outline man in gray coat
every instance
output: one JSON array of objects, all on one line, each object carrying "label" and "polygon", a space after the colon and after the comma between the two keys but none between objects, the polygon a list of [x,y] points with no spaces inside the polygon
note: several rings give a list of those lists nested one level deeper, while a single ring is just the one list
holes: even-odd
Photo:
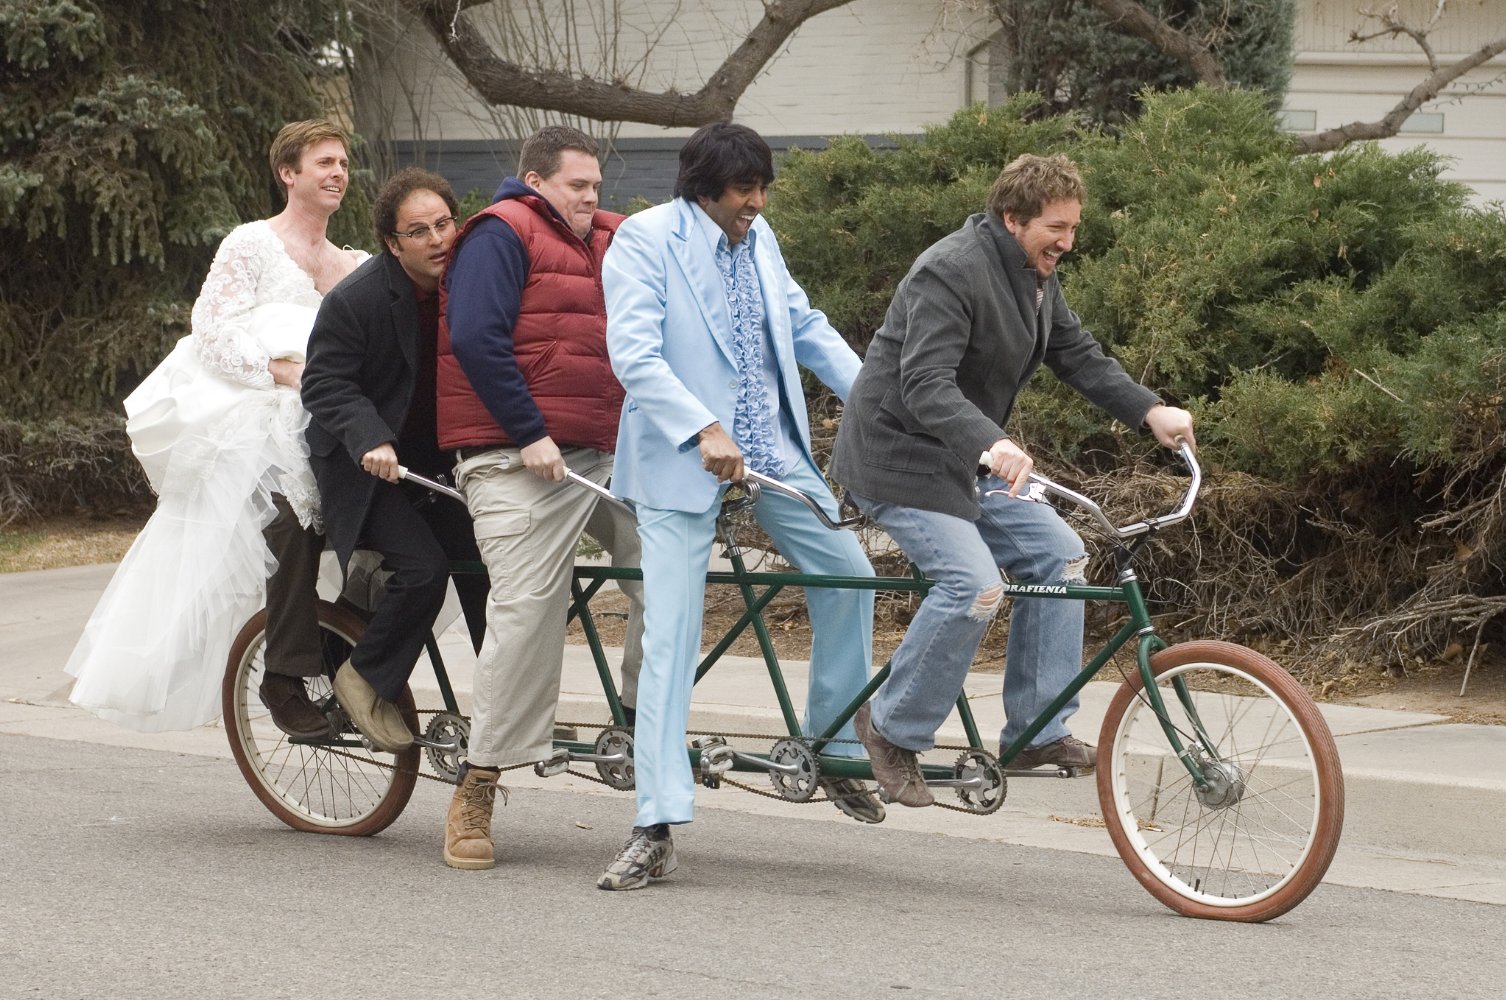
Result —
[{"label": "man in gray coat", "polygon": [[[1087,559],[1082,541],[1049,506],[1017,501],[1034,461],[1003,430],[1018,393],[1041,362],[1082,395],[1131,427],[1146,427],[1167,447],[1194,442],[1192,417],[1138,384],[1087,334],[1066,304],[1054,269],[1073,243],[1084,196],[1082,177],[1066,157],[1021,156],[1005,167],[990,192],[986,210],[922,253],[899,286],[846,402],[831,473],[934,583],[891,661],[891,674],[854,719],[885,797],[916,808],[934,801],[919,773],[914,753],[934,747],[935,733],[954,705],[983,634],[1002,603],[1001,567],[1015,583],[1082,582]],[[1018,598],[1011,623],[1003,693],[1007,717],[1000,746],[1012,743],[1082,667],[1083,604],[1078,601]],[[1011,767],[1092,765],[1095,749],[1071,736],[1065,721],[1078,707],[1075,699],[1061,709]]]}]

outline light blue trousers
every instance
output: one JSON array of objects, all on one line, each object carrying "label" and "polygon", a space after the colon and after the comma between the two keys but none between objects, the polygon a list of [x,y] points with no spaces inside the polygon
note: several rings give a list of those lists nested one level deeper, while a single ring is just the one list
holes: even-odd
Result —
[{"label": "light blue trousers", "polygon": [[[638,826],[687,823],[693,819],[694,783],[688,761],[686,735],[694,675],[700,658],[706,569],[714,539],[719,502],[700,514],[637,506],[644,578],[645,621],[643,666],[639,675],[634,743]],[[813,630],[813,647],[804,727],[808,736],[822,733],[866,684],[871,669],[873,590],[810,589],[805,592]],[[853,533],[824,528],[805,506],[767,490],[754,509],[757,520],[774,541],[783,557],[803,573],[871,578],[873,570]],[[807,461],[799,461],[783,480],[818,500],[834,520],[838,507],[820,473]],[[838,756],[864,756],[856,742],[830,744],[824,752]],[[850,723],[837,734],[839,739],[856,740]]]}]

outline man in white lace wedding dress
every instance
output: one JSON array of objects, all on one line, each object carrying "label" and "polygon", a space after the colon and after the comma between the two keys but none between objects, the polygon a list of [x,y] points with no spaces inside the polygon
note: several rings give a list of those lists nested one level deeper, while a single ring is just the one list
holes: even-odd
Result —
[{"label": "man in white lace wedding dress", "polygon": [[264,602],[269,604],[267,670],[261,693],[278,725],[294,735],[319,735],[328,724],[308,699],[301,677],[319,674],[321,655],[315,607],[315,580],[320,549],[319,504],[303,436],[308,420],[298,395],[308,333],[321,298],[368,255],[334,246],[326,236],[328,220],[341,204],[349,179],[348,141],[340,127],[321,119],[284,125],[271,145],[268,159],[287,201],[280,214],[234,228],[221,243],[192,313],[192,331],[125,402],[133,448],[159,498],[156,510],[126,555],[86,626],[66,669],[77,678],[70,700],[108,720],[144,731],[188,729],[218,717],[221,674],[234,633]]}]

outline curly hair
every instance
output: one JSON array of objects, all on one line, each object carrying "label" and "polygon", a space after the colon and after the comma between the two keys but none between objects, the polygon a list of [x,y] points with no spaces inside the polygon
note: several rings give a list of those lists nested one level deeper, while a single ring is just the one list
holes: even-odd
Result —
[{"label": "curly hair", "polygon": [[372,208],[372,219],[377,238],[385,252],[390,252],[387,241],[395,229],[398,211],[409,196],[417,191],[428,190],[439,196],[445,203],[452,217],[457,216],[459,211],[458,201],[450,183],[442,176],[415,166],[410,166],[399,171],[386,181],[376,196]]},{"label": "curly hair", "polygon": [[1007,214],[1022,223],[1027,223],[1041,214],[1047,203],[1064,200],[1081,202],[1085,196],[1085,185],[1077,166],[1064,155],[1043,156],[1023,153],[1005,166],[991,188],[986,206],[989,213],[1001,217]]}]

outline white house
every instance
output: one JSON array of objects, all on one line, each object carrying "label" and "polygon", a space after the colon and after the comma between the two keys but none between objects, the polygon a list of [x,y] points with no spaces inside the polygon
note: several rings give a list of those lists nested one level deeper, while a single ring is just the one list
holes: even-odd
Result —
[{"label": "white house", "polygon": [[[1318,131],[1356,121],[1377,121],[1430,72],[1427,59],[1410,38],[1378,39],[1357,45],[1348,41],[1351,32],[1363,26],[1353,0],[1305,0],[1300,6],[1296,35],[1298,50],[1283,112],[1287,127],[1297,131]],[[1481,201],[1506,201],[1506,56],[1500,56],[1465,76],[1407,120],[1398,136],[1380,142],[1391,151],[1424,144],[1454,160],[1446,175],[1472,186]],[[1453,63],[1489,41],[1506,35],[1506,0],[1453,0],[1429,40],[1441,64]],[[1391,0],[1412,25],[1425,24],[1437,0]]]},{"label": "white house", "polygon": [[[761,132],[775,148],[821,147],[835,134],[915,134],[974,101],[1003,99],[987,69],[994,24],[987,4],[964,0],[859,0],[805,22],[737,104],[737,120]],[[543,0],[501,0],[473,8],[468,16],[487,26],[497,52],[522,60],[564,51],[559,39],[574,38],[576,72],[614,77],[645,88],[695,90],[762,14],[763,5],[742,0],[648,0],[632,4],[601,0],[564,5]],[[472,93],[422,26],[410,22],[369,36],[363,56],[383,68],[379,75],[365,74],[355,100],[357,129],[400,163],[418,161],[447,175],[460,191],[491,189],[515,167],[516,139],[550,118],[522,109],[489,107]],[[1282,115],[1293,131],[1314,131],[1357,120],[1377,120],[1429,71],[1423,55],[1409,39],[1348,43],[1349,32],[1364,25],[1353,0],[1299,0],[1296,64]],[[1383,143],[1389,149],[1424,143],[1455,159],[1449,175],[1472,186],[1482,201],[1506,197],[1506,59],[1502,56],[1465,77],[1409,120],[1402,134]],[[636,194],[658,201],[669,194],[678,146],[690,129],[575,121],[593,134],[611,138],[614,152],[605,166],[605,201],[620,204]],[[1430,40],[1441,61],[1448,62],[1506,32],[1506,0],[1454,0]],[[1436,0],[1400,0],[1398,7],[1416,23],[1424,23]],[[561,22],[565,9],[576,12],[571,25]]]}]

